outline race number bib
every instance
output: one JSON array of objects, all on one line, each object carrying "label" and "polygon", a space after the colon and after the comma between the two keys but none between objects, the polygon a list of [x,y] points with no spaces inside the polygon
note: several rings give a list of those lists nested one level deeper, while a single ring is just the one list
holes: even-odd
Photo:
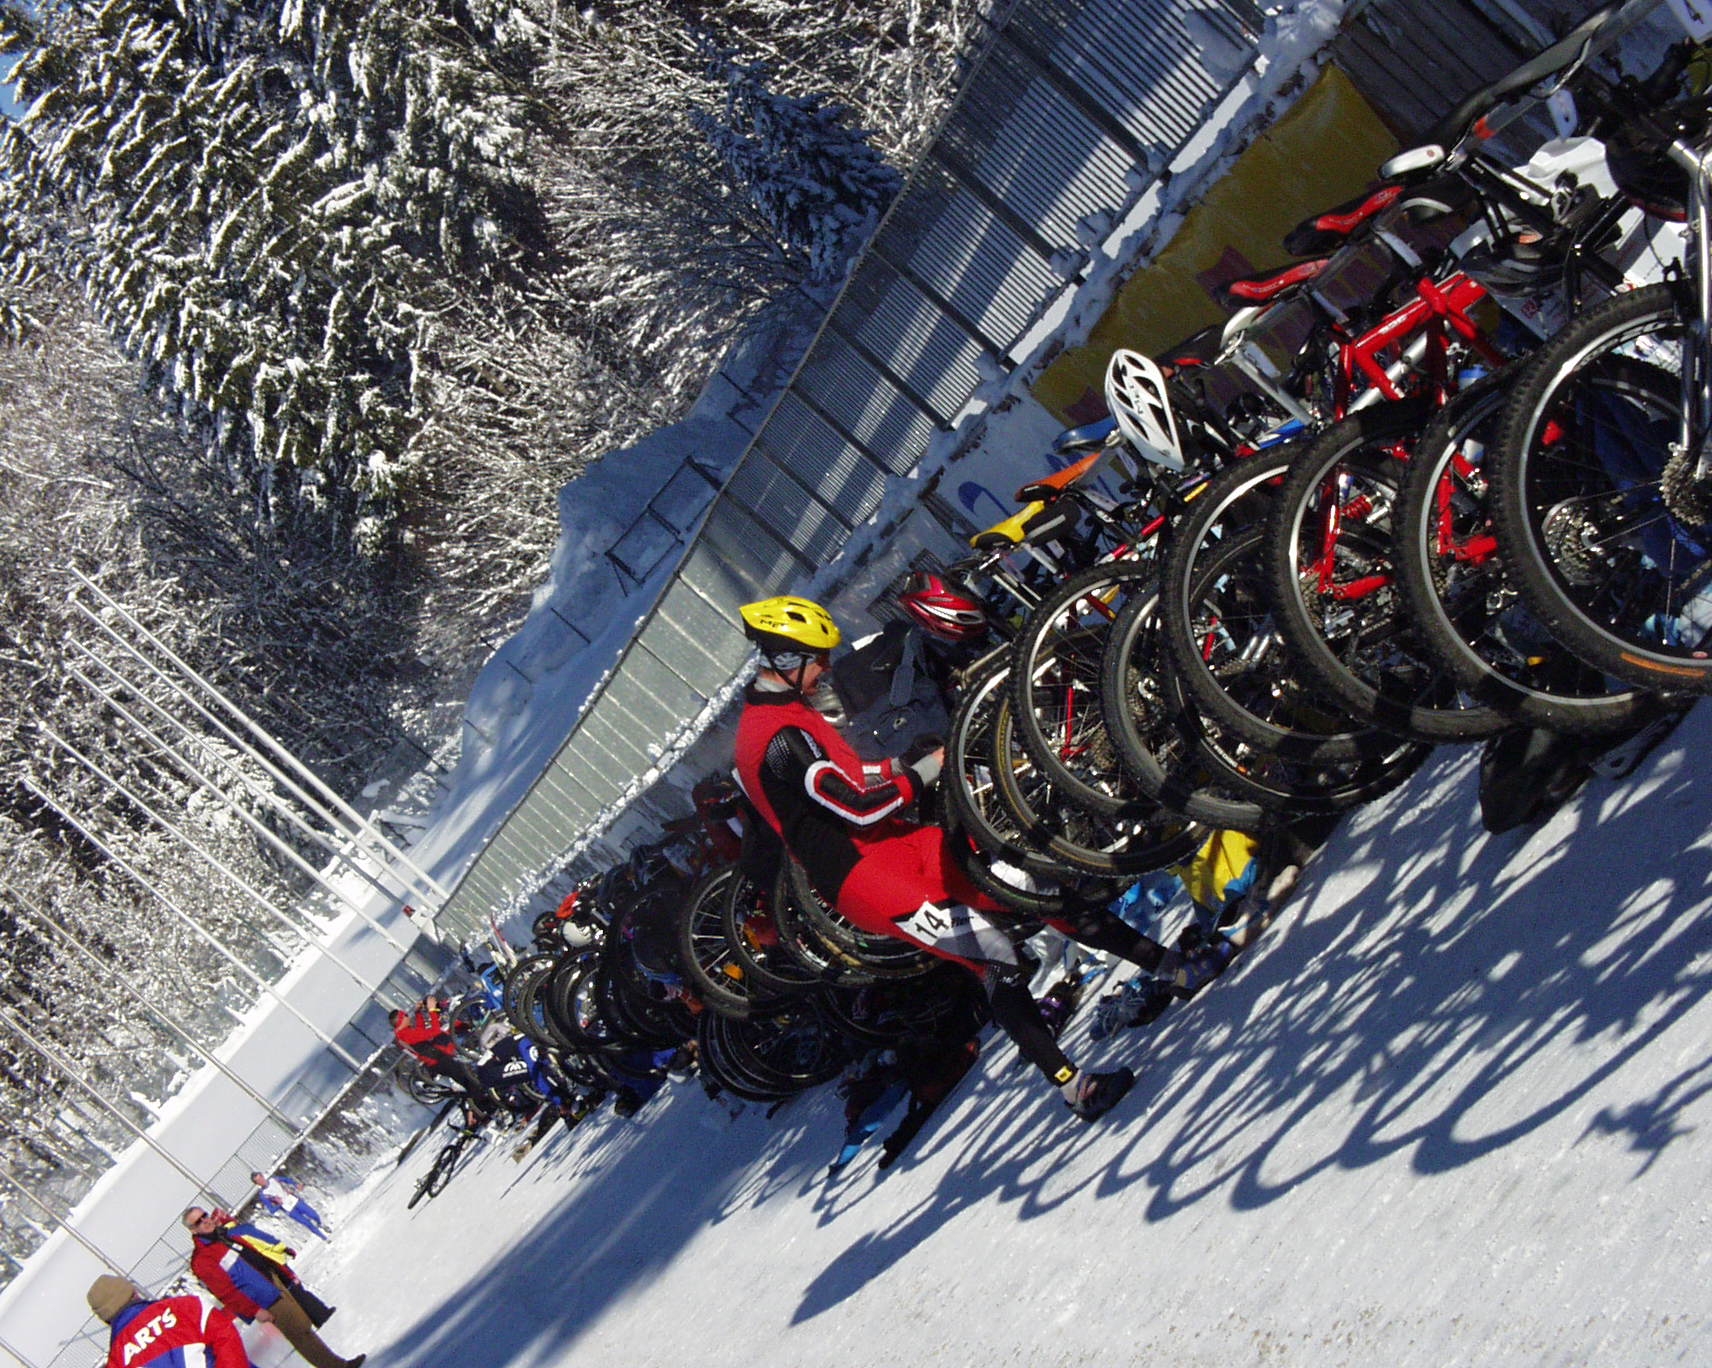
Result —
[{"label": "race number bib", "polygon": [[925,903],[908,916],[895,923],[899,931],[920,944],[979,963],[1015,966],[1018,962],[1015,946],[1008,933],[981,913],[961,904],[943,907]]},{"label": "race number bib", "polygon": [[969,908],[959,905],[947,909],[925,902],[914,913],[898,922],[897,926],[913,939],[931,945],[956,938],[969,932]]}]

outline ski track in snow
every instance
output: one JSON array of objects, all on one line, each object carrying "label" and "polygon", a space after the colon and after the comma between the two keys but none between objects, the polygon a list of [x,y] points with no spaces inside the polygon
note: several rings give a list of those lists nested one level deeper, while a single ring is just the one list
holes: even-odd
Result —
[{"label": "ski track in snow", "polygon": [[[1090,1045],[1086,1004],[1068,1034],[1073,1057],[1137,1068],[1137,1088],[1103,1125],[1081,1126],[999,1039],[891,1173],[879,1175],[873,1145],[834,1183],[822,1176],[840,1140],[841,1107],[829,1087],[804,1096],[769,1123],[753,1104],[733,1122],[692,1084],[674,1083],[630,1123],[602,1113],[571,1135],[556,1130],[520,1165],[495,1141],[437,1198],[409,1213],[403,1205],[438,1145],[433,1136],[336,1207],[337,1239],[304,1255],[307,1280],[343,1308],[327,1333],[340,1352],[368,1351],[373,1368],[726,1365],[1070,1365],[1168,1360],[1181,1365],[1642,1365],[1706,1362],[1708,1094],[1712,1086],[1709,787],[1697,774],[1712,717],[1702,706],[1627,781],[1596,781],[1543,827],[1491,837],[1478,824],[1474,750],[1440,750],[1405,788],[1347,818],[1268,934],[1219,981],[1151,1026]],[[261,1343],[259,1368],[292,1359]]]}]

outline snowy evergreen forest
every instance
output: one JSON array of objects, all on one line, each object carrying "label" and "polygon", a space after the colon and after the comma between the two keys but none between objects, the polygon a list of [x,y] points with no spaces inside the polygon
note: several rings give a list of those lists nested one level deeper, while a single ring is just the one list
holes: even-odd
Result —
[{"label": "snowy evergreen forest", "polygon": [[[932,131],[982,23],[980,0],[596,0],[579,9],[538,0],[5,1],[0,34],[22,115],[0,129],[0,384],[7,424],[0,460],[0,819],[5,983],[0,995],[0,1169],[68,1203],[126,1140],[125,1129],[22,1042],[28,1030],[142,1122],[194,1061],[159,1021],[134,1007],[138,993],[209,1045],[316,928],[257,915],[260,901],[295,909],[310,885],[259,794],[270,782],[232,752],[205,761],[239,780],[222,800],[102,696],[109,649],[73,573],[86,575],[350,795],[407,739],[434,748],[434,704],[450,703],[525,606],[553,547],[557,492],[590,461],[681,415],[726,347],[760,315],[832,285]],[[0,1205],[0,1279],[39,1237],[34,1216],[13,1200]],[[186,858],[187,836],[220,863]],[[218,937],[217,955],[178,912]]]}]

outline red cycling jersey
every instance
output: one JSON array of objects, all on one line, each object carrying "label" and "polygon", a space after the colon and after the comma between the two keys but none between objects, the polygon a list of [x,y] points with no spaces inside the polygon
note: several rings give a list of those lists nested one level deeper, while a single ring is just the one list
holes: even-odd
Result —
[{"label": "red cycling jersey", "polygon": [[420,1010],[404,1025],[395,1028],[394,1035],[398,1044],[425,1065],[436,1068],[457,1055],[457,1045],[451,1034],[445,1029],[439,1011]]},{"label": "red cycling jersey", "polygon": [[[891,761],[864,763],[828,721],[794,694],[750,687],[736,737],[736,771],[745,793],[803,867],[814,887],[847,919],[869,932],[897,934],[896,922],[915,913],[925,903],[958,903],[989,912],[1003,909],[972,884],[954,860],[942,828],[911,823],[900,814],[919,794],[923,783],[915,771]],[[969,962],[937,950],[945,958]]]}]

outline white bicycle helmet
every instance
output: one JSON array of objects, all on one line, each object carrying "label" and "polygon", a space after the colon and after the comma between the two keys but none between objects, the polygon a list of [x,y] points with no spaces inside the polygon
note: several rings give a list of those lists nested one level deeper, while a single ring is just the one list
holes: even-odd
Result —
[{"label": "white bicycle helmet", "polygon": [[1110,357],[1104,387],[1108,407],[1128,445],[1143,459],[1174,472],[1182,472],[1186,467],[1176,422],[1160,368],[1151,358],[1131,350],[1119,349]]}]

